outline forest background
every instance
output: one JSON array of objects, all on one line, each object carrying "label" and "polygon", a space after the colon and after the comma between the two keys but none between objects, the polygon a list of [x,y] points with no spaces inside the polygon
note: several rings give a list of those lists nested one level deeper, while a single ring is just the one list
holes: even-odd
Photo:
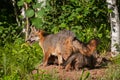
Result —
[{"label": "forest background", "polygon": [[[109,14],[113,11],[108,9],[107,4],[105,0],[47,0],[44,6],[43,3],[45,2],[38,3],[38,1],[36,0],[1,0],[0,3],[0,60],[0,79],[3,80],[29,80],[31,76],[32,76],[37,79],[37,75],[32,75],[30,73],[36,66],[42,62],[43,54],[41,49],[37,43],[33,44],[33,46],[29,46],[25,41],[29,34],[29,29],[31,25],[36,27],[36,28],[45,30],[47,32],[52,33],[56,33],[60,31],[60,30],[67,29],[73,31],[79,39],[80,40],[86,43],[92,38],[99,38],[100,42],[100,44],[97,49],[101,55],[105,55],[108,52],[110,52],[111,37],[110,33],[111,33],[110,21],[109,20]],[[105,77],[106,80],[120,79],[119,75],[120,73],[119,61],[120,59],[119,54],[113,61],[112,68],[110,67],[109,69],[111,72],[111,76],[109,73],[109,76]],[[120,13],[120,1],[118,0],[117,1],[118,12]],[[46,75],[42,74],[43,78],[51,78],[51,75]],[[116,65],[118,67],[118,71],[111,71]],[[21,12],[23,11],[20,9],[24,9],[25,13],[25,16],[22,16]],[[27,35],[23,32],[27,29]]]}]

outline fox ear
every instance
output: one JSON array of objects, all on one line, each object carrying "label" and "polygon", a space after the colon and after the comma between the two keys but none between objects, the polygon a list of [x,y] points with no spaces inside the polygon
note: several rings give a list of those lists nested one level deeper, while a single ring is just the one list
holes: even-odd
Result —
[{"label": "fox ear", "polygon": [[41,30],[39,29],[36,31],[41,32]]},{"label": "fox ear", "polygon": [[45,34],[45,31],[38,29],[37,32],[43,35]]},{"label": "fox ear", "polygon": [[36,32],[38,30],[34,27],[33,26],[33,31]]},{"label": "fox ear", "polygon": [[39,30],[39,32],[37,32],[44,36],[47,36],[49,34],[47,33],[43,30]]},{"label": "fox ear", "polygon": [[32,27],[31,25],[30,30],[31,28],[31,32],[36,32],[37,31],[35,27],[34,26]]}]

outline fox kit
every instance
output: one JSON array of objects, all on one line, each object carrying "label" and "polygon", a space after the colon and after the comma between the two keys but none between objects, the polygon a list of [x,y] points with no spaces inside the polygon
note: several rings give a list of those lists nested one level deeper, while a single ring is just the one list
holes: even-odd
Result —
[{"label": "fox kit", "polygon": [[[98,54],[97,55],[96,49],[98,42],[98,40],[96,39],[94,39],[90,40],[88,44],[85,44],[81,42],[78,42],[78,39],[75,44],[79,46],[78,47],[77,50],[78,48],[81,49],[81,52],[75,53],[70,55],[64,64],[65,68],[65,70],[69,70],[71,68],[76,70],[80,70],[78,69],[85,67],[94,68],[94,67],[96,63]],[[86,54],[88,55],[83,55]]]},{"label": "fox kit", "polygon": [[40,45],[42,49],[44,54],[43,63],[42,65],[45,66],[48,64],[49,57],[52,55],[57,56],[58,58],[58,63],[60,66],[63,62],[63,58],[66,59],[67,59],[67,55],[68,57],[72,52],[72,44],[71,44],[73,40],[75,37],[75,36],[71,31],[65,30],[58,32],[60,33],[54,34],[47,34],[42,30],[36,30],[34,27],[30,30],[32,30],[30,35],[27,41],[30,41],[28,42],[32,43],[36,41],[39,41],[39,45]]}]

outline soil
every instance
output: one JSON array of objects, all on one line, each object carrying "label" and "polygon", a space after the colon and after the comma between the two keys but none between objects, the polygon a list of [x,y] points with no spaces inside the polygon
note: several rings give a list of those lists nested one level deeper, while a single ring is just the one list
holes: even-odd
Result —
[{"label": "soil", "polygon": [[[80,80],[81,75],[83,70],[75,71],[77,70],[66,71],[65,69],[61,69],[59,66],[55,65],[48,65],[50,66],[42,67],[44,66],[39,66],[38,69],[40,72],[41,70],[44,71],[49,74],[53,74],[54,76],[58,76],[59,78],[59,80]],[[85,69],[84,71],[84,75],[87,75],[85,74],[90,73],[90,78],[89,76],[90,80],[97,80],[101,77],[104,76],[106,68],[104,67],[100,67],[93,69],[89,70]],[[37,72],[37,70],[32,71],[33,74],[36,74]]]},{"label": "soil", "polygon": [[[54,62],[54,65],[49,65],[45,67],[39,65],[37,68],[37,70],[33,70],[32,73],[34,74],[38,73],[39,70],[39,74],[44,73],[51,74],[55,77],[56,75],[59,79],[60,80],[86,80],[84,79],[80,79],[81,76],[84,69],[83,77],[84,75],[84,77],[88,74],[86,73],[90,73],[89,79],[87,80],[98,80],[98,79],[103,77],[104,76],[107,69],[107,64],[111,62],[109,56],[109,54],[104,57],[98,58],[98,62],[100,65],[99,65],[93,69],[88,70],[87,68],[81,69],[83,70],[77,70],[79,71],[75,70],[66,71],[65,69],[61,68],[57,65],[56,66]],[[106,64],[106,66],[104,66],[101,64]]]}]

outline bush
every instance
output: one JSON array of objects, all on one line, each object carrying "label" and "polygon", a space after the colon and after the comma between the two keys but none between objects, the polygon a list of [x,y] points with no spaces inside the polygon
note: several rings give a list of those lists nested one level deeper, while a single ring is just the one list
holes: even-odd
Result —
[{"label": "bush", "polygon": [[27,43],[23,43],[23,39],[20,38],[14,41],[16,42],[13,43],[6,43],[4,47],[1,46],[0,49],[1,54],[0,55],[0,60],[1,58],[0,65],[0,77],[4,79],[5,80],[12,80],[10,79],[15,80],[28,79],[31,71],[34,69],[37,64],[39,64],[42,59],[42,52],[39,46],[40,45],[34,44],[33,46],[29,46]]}]

